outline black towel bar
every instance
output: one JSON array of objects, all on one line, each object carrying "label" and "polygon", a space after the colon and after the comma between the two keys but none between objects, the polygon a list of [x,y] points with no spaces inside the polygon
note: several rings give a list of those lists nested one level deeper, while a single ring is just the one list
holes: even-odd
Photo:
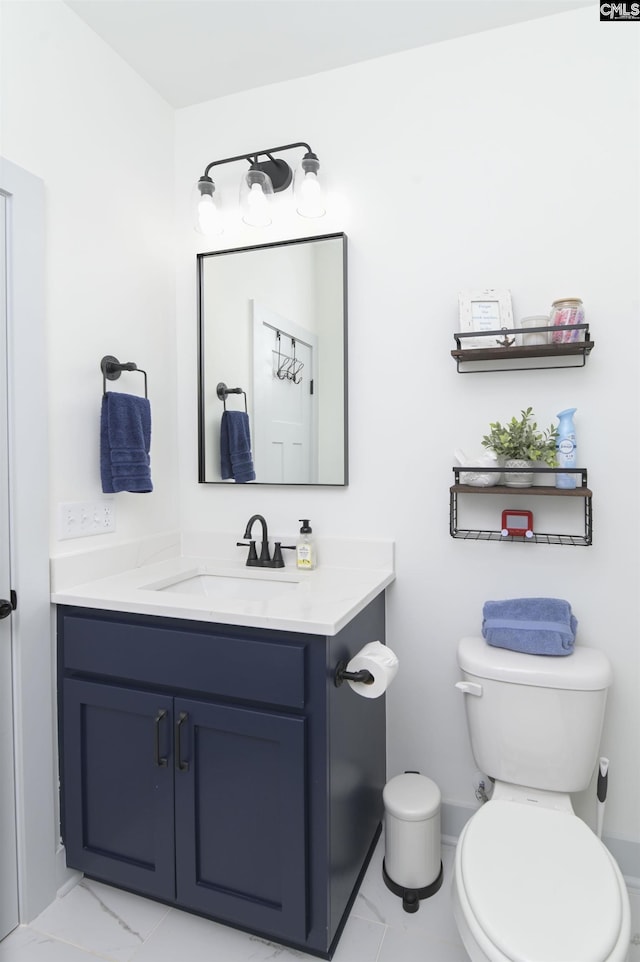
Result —
[{"label": "black towel bar", "polygon": [[144,374],[144,397],[148,398],[147,389],[147,372],[141,369],[133,362],[129,362],[121,363],[116,357],[107,355],[103,357],[100,363],[100,367],[103,374],[103,394],[106,394],[106,379],[115,380],[120,377],[122,371],[133,371]]},{"label": "black towel bar", "polygon": [[224,382],[219,382],[216,389],[216,393],[218,398],[224,402],[224,409],[226,412],[226,399],[229,394],[243,394],[244,397],[245,413],[247,413],[247,398],[246,393],[241,387],[232,388],[228,388]]}]

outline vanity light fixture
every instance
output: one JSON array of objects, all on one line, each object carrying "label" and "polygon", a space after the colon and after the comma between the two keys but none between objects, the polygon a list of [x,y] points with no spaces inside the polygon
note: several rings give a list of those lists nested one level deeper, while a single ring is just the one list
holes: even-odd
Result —
[{"label": "vanity light fixture", "polygon": [[[301,216],[311,218],[322,217],[326,211],[321,184],[318,175],[320,164],[317,156],[308,144],[300,142],[213,161],[207,165],[195,188],[195,229],[206,235],[220,234],[223,230],[223,222],[220,197],[210,173],[213,167],[239,161],[247,161],[250,167],[242,176],[239,199],[242,219],[248,226],[263,227],[268,226],[272,223],[271,204],[274,194],[286,190],[293,183],[294,201],[297,213]],[[294,178],[288,162],[272,154],[303,147],[305,151]]]}]

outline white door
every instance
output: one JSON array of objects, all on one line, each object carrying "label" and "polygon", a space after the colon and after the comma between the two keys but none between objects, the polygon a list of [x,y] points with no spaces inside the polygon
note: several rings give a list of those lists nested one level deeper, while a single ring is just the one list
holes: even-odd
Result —
[{"label": "white door", "polygon": [[0,940],[18,925],[18,894],[15,792],[12,675],[12,648],[11,617],[7,612],[11,596],[9,508],[9,482],[7,412],[7,301],[6,198],[0,191],[0,600],[0,642],[0,903]]},{"label": "white door", "polygon": [[314,335],[286,319],[254,302],[254,433],[253,444],[257,480],[262,482],[295,484],[314,483],[317,477],[316,379],[314,373],[316,339]]}]

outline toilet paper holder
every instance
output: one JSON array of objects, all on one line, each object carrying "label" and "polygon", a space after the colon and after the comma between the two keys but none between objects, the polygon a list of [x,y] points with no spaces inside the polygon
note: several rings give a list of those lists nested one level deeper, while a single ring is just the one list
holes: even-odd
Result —
[{"label": "toilet paper holder", "polygon": [[334,682],[336,687],[340,687],[344,681],[349,681],[360,682],[366,684],[373,684],[375,679],[372,673],[366,669],[353,672],[347,670],[347,661],[341,660],[336,667],[334,677]]}]

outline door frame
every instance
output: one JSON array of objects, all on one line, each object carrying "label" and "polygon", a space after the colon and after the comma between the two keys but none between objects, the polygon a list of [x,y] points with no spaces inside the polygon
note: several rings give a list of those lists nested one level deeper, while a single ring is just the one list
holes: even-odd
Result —
[{"label": "door frame", "polygon": [[13,684],[18,863],[18,894],[20,923],[28,923],[52,901],[56,894],[59,833],[57,826],[54,679],[54,655],[49,582],[49,529],[48,510],[49,470],[47,365],[45,299],[45,198],[44,181],[0,156],[0,188],[7,197],[7,276],[8,378],[12,585],[17,593],[18,606],[12,617]]},{"label": "door frame", "polygon": [[[0,837],[2,856],[0,860],[0,940],[18,925],[18,889],[15,770],[12,658],[12,616],[0,620],[0,765],[3,773],[0,779]],[[0,289],[2,296],[0,312],[0,434],[0,595],[6,604],[10,598],[11,586],[9,519],[10,515],[8,473],[3,466],[9,462],[7,386],[8,370],[6,326],[6,200],[4,193],[0,190]]]}]

